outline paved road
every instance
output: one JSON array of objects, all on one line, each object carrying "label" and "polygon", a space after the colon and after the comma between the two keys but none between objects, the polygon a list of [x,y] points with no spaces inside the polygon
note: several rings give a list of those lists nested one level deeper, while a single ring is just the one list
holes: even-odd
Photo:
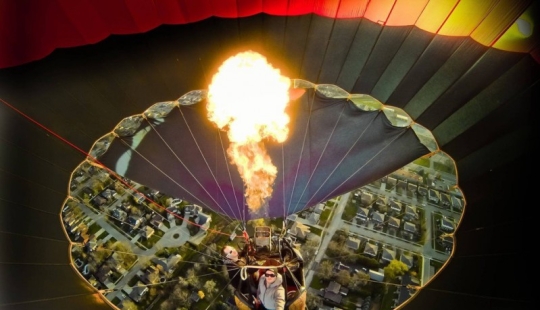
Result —
[{"label": "paved road", "polygon": [[[404,250],[416,253],[423,256],[423,264],[421,268],[422,278],[420,279],[422,284],[426,283],[433,275],[432,269],[429,262],[433,259],[443,262],[449,258],[448,254],[439,252],[433,249],[431,240],[433,222],[431,221],[433,211],[451,217],[456,217],[456,213],[449,210],[442,209],[429,203],[421,207],[425,210],[426,226],[426,234],[428,241],[423,245],[410,242],[386,234],[352,222],[346,222],[341,219],[344,209],[350,198],[351,193],[347,193],[340,197],[330,221],[327,227],[322,229],[326,232],[323,236],[319,248],[311,266],[317,266],[325,256],[325,251],[335,232],[339,229],[348,228],[349,232],[370,239]],[[415,197],[410,198],[405,195],[396,195],[395,190],[390,193],[384,190],[384,184],[382,188],[366,187],[365,188],[377,195],[381,195],[394,197],[408,204],[420,206],[420,204]],[[308,269],[306,277],[306,285],[309,287],[313,277],[315,267]],[[458,213],[457,217],[461,217]]]},{"label": "paved road", "polygon": [[[78,204],[82,211],[94,222],[103,228],[109,235],[122,242],[131,246],[131,251],[139,257],[150,258],[154,256],[156,251],[164,247],[178,247],[186,243],[191,238],[198,239],[198,235],[191,237],[187,227],[187,221],[183,221],[182,225],[176,226],[173,220],[170,228],[163,227],[164,235],[151,249],[144,249],[137,245],[138,235],[132,238],[125,235],[107,221],[107,216],[101,212],[96,213],[83,203]],[[146,259],[138,259],[134,266],[128,270],[118,282],[108,289],[115,289],[104,295],[108,300],[112,300],[119,295],[122,294],[121,289],[125,287],[130,280],[139,272],[146,262]],[[124,194],[108,207],[109,210],[113,210],[123,201],[125,197],[132,195],[132,190],[128,189]],[[87,184],[83,184],[79,189],[84,187]],[[75,191],[71,194],[75,195]],[[87,181],[90,182],[91,178]]]},{"label": "paved road", "polygon": [[[343,221],[341,220],[344,209],[350,197],[351,193],[346,193],[338,198],[337,205],[333,210],[330,218],[332,219],[329,223],[328,221],[326,228],[322,230],[327,232],[323,234],[321,242],[316,255],[312,264],[315,266],[317,266],[325,255],[325,251],[328,245],[337,229],[341,227]],[[312,280],[313,275],[314,271],[310,268],[307,273],[305,281],[308,288]]]}]

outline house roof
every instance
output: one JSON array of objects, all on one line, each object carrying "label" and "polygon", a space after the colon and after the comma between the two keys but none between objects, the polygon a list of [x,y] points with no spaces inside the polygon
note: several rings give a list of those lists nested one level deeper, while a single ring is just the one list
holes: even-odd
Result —
[{"label": "house roof", "polygon": [[359,207],[357,212],[357,216],[364,217],[364,218],[368,216],[369,214],[369,209],[361,207]]},{"label": "house roof", "polygon": [[416,212],[417,208],[416,206],[406,205],[406,209],[405,210],[406,214],[412,215],[416,216],[417,214]]},{"label": "house roof", "polygon": [[310,232],[310,227],[300,222],[296,221],[297,222],[294,222],[291,228],[291,234],[296,236],[300,238],[305,238]]},{"label": "house roof", "polygon": [[453,230],[455,229],[455,225],[454,222],[451,221],[445,217],[442,217],[441,220],[441,228],[444,228],[448,230]]},{"label": "house roof", "polygon": [[360,247],[361,240],[357,238],[351,237],[350,237],[346,240],[346,244],[348,247],[353,249],[356,250]]},{"label": "house roof", "polygon": [[369,275],[371,280],[373,280],[381,282],[384,280],[384,274],[380,272],[372,270],[369,270]]},{"label": "house roof", "polygon": [[308,216],[308,221],[313,224],[317,224],[318,223],[320,218],[320,214],[314,212],[312,213]]},{"label": "house roof", "polygon": [[319,205],[318,203],[314,209],[314,212],[319,214],[322,213],[323,209],[324,211],[325,205],[323,203],[319,203]]},{"label": "house roof", "polygon": [[417,232],[416,227],[417,226],[410,222],[405,222],[404,225],[404,230],[410,232],[415,233]]},{"label": "house roof", "polygon": [[204,225],[210,222],[211,222],[211,216],[203,213],[198,213],[197,216],[197,223],[200,225]]},{"label": "house roof", "polygon": [[159,226],[163,221],[165,219],[160,214],[156,214],[151,218],[150,223],[155,226]]},{"label": "house roof", "polygon": [[373,256],[375,256],[377,253],[377,246],[368,242],[365,246],[363,254],[364,253]]},{"label": "house roof", "polygon": [[373,194],[368,192],[363,192],[361,195],[361,201],[364,202],[371,203],[373,200]]},{"label": "house roof", "polygon": [[382,255],[382,259],[386,261],[390,261],[394,259],[395,259],[396,252],[395,251],[390,249],[384,248],[383,251]]},{"label": "house roof", "polygon": [[376,204],[385,205],[387,204],[388,198],[385,196],[379,196],[376,200],[375,202]]},{"label": "house roof", "polygon": [[381,213],[377,211],[375,211],[374,213],[373,211],[372,218],[373,220],[379,222],[383,222],[384,220],[384,214]]},{"label": "house roof", "polygon": [[400,219],[394,217],[390,217],[388,221],[388,224],[391,226],[398,228],[400,227],[401,221]]},{"label": "house roof", "polygon": [[350,271],[350,267],[340,262],[339,262],[334,265],[334,269],[338,271],[345,270]]},{"label": "house roof", "polygon": [[334,281],[331,281],[327,287],[326,290],[328,292],[332,292],[338,294],[340,290],[341,286],[340,284]]},{"label": "house roof", "polygon": [[402,205],[402,203],[398,201],[396,201],[392,199],[390,199],[389,202],[390,207],[395,210],[401,211]]},{"label": "house roof", "polygon": [[180,262],[182,257],[178,254],[173,254],[175,255],[171,255],[167,258],[161,258],[155,257],[151,260],[154,264],[159,265],[161,266],[163,271],[165,272],[169,272],[171,270]]},{"label": "house roof", "polygon": [[400,258],[400,261],[404,263],[408,268],[411,268],[413,264],[413,257],[410,255],[402,254]]},{"label": "house roof", "polygon": [[151,237],[155,232],[155,230],[151,227],[147,225],[143,228],[142,235],[146,237],[147,238]]},{"label": "house roof", "polygon": [[338,304],[340,304],[342,300],[343,296],[338,292],[339,293],[335,293],[330,291],[325,291],[323,298],[329,300]]}]

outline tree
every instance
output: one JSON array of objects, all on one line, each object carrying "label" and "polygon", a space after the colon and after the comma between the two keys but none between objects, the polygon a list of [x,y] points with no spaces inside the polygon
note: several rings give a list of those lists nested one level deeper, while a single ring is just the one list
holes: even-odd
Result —
[{"label": "tree", "polygon": [[178,286],[177,285],[170,296],[174,304],[179,305],[184,305],[184,306],[189,308],[191,301],[189,297],[189,291]]},{"label": "tree", "polygon": [[329,280],[332,278],[333,274],[333,264],[332,262],[328,260],[324,260],[324,261],[320,263],[317,270],[319,274],[320,277],[324,280]]},{"label": "tree", "polygon": [[347,270],[342,270],[338,272],[336,276],[336,282],[337,282],[343,286],[349,286],[349,283],[351,279],[350,272]]},{"label": "tree", "polygon": [[322,299],[321,297],[315,294],[314,294],[308,290],[307,294],[306,303],[306,309],[317,309],[323,304]]},{"label": "tree", "polygon": [[122,302],[122,310],[138,310],[138,308],[136,304],[133,301],[126,299],[123,301]]},{"label": "tree", "polygon": [[178,276],[178,281],[176,287],[182,288],[186,288],[190,285],[189,284],[186,279],[180,276],[179,278]]},{"label": "tree", "polygon": [[319,239],[315,238],[311,239],[311,238],[307,240],[306,240],[305,244],[300,248],[300,252],[304,260],[304,261],[308,262],[312,260],[315,256],[315,252],[316,252],[319,245]]},{"label": "tree", "polygon": [[253,228],[261,226],[267,226],[266,222],[264,218],[258,218],[260,219],[255,219],[248,221],[249,225],[251,225]]},{"label": "tree", "polygon": [[353,290],[358,290],[363,286],[365,286],[368,282],[370,278],[371,277],[367,274],[363,272],[357,272],[350,278],[349,287]]},{"label": "tree", "polygon": [[199,287],[200,285],[199,279],[195,270],[193,269],[189,269],[187,272],[186,279],[189,284],[194,287]]},{"label": "tree", "polygon": [[94,179],[92,182],[91,187],[94,193],[99,192],[101,192],[103,190],[103,186],[102,182],[97,179]]},{"label": "tree", "polygon": [[217,292],[216,286],[216,282],[212,280],[207,280],[209,281],[206,281],[203,287],[204,290],[209,297],[213,297],[211,296],[216,292]]},{"label": "tree", "polygon": [[404,274],[408,271],[408,267],[402,262],[394,259],[384,268],[384,271],[385,279],[390,280],[394,280],[395,278]]}]

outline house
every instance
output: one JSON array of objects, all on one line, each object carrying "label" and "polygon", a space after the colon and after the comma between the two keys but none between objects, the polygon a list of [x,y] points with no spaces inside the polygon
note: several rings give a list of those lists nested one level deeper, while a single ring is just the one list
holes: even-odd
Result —
[{"label": "house", "polygon": [[129,293],[129,297],[137,303],[139,303],[144,295],[148,292],[148,287],[144,285],[142,284],[144,283],[139,283],[138,285],[131,288],[131,292]]},{"label": "house", "polygon": [[120,221],[123,222],[125,221],[127,217],[127,213],[121,209],[119,207],[111,212],[111,216],[115,219]]},{"label": "house", "polygon": [[202,212],[202,207],[195,204],[191,205],[189,205],[185,206],[186,218],[188,217],[188,213],[192,215],[196,215],[201,212]]},{"label": "house", "polygon": [[211,221],[212,221],[211,216],[200,212],[195,216],[194,221],[196,223],[197,223],[202,231],[206,231],[209,229]]},{"label": "house", "polygon": [[416,193],[418,188],[416,184],[408,182],[410,183],[407,184],[407,188],[409,192]]},{"label": "house", "polygon": [[171,206],[166,209],[167,215],[167,219],[170,221],[172,221],[178,218],[181,213],[177,206]]},{"label": "house", "polygon": [[389,201],[389,205],[392,211],[399,213],[402,211],[402,203],[398,201],[391,199]]},{"label": "house", "polygon": [[359,249],[361,242],[361,240],[357,238],[353,237],[348,237],[345,244],[347,244],[345,245],[353,250],[355,250]]},{"label": "house", "polygon": [[449,246],[449,247],[453,246],[453,242],[454,240],[452,236],[448,235],[443,235],[440,237],[444,245]]},{"label": "house", "polygon": [[197,302],[201,299],[201,294],[199,292],[193,291],[192,292],[189,298],[194,302],[196,303]]},{"label": "house", "polygon": [[97,239],[96,241],[95,235],[90,235],[86,241],[85,239],[84,246],[84,247],[87,252],[91,252],[95,250],[97,248],[98,244]]},{"label": "house", "polygon": [[425,196],[429,193],[428,192],[427,188],[422,186],[418,186],[417,191],[420,196]]},{"label": "house", "polygon": [[293,213],[289,215],[288,214],[287,218],[289,221],[294,222],[297,220],[298,216],[296,213]]},{"label": "house", "polygon": [[401,223],[401,220],[397,218],[393,217],[389,217],[388,224],[390,227],[399,228]]},{"label": "house", "polygon": [[383,223],[385,219],[385,215],[377,211],[374,211],[372,215],[372,220],[378,223]]},{"label": "house", "polygon": [[145,201],[145,197],[142,193],[138,192],[136,192],[133,196],[133,198],[135,202],[135,203],[140,204],[144,202]]},{"label": "house", "polygon": [[155,284],[159,283],[161,281],[160,278],[160,274],[159,269],[152,265],[147,267],[144,271],[144,272],[140,277],[141,281],[148,285]]},{"label": "house", "polygon": [[369,209],[361,207],[359,207],[356,216],[356,218],[361,220],[363,221],[367,220],[367,219],[369,215]]},{"label": "house", "polygon": [[430,202],[438,204],[440,200],[440,193],[434,189],[430,188],[428,192],[428,199]]},{"label": "house", "polygon": [[411,256],[412,255],[402,254],[400,258],[401,263],[402,261],[410,270],[413,266],[413,257]]},{"label": "house", "polygon": [[113,272],[111,268],[106,264],[103,264],[95,273],[94,275],[97,280],[106,286],[107,286],[107,284],[111,283],[110,277]]},{"label": "house", "polygon": [[110,267],[118,272],[123,274],[127,272],[126,271],[124,267],[122,265],[123,260],[120,254],[116,252],[113,253],[113,254],[109,256],[106,261],[107,263]]},{"label": "house", "polygon": [[109,189],[105,189],[100,195],[101,196],[108,200],[117,199],[118,199],[118,195],[117,195],[116,191],[108,188]]},{"label": "house", "polygon": [[323,203],[320,203],[316,205],[313,212],[320,215],[324,210],[325,206]]},{"label": "house", "polygon": [[411,286],[416,287],[420,286],[420,282],[418,278],[413,277],[409,274],[404,274],[401,281],[401,285],[399,289],[399,297],[397,302],[398,306],[410,299],[414,293],[414,290],[410,289]]},{"label": "house", "polygon": [[455,226],[454,222],[450,219],[444,216],[441,219],[440,225],[441,229],[448,232],[452,232],[455,230]]},{"label": "house", "polygon": [[364,192],[361,195],[360,202],[362,205],[367,206],[372,204],[374,200],[373,194],[372,193]]},{"label": "house", "polygon": [[387,182],[387,188],[391,189],[391,188],[395,187],[397,183],[397,179],[394,177],[388,177]]},{"label": "house", "polygon": [[340,262],[337,262],[334,266],[334,270],[336,273],[343,270],[350,271],[350,267],[345,265]]},{"label": "house", "polygon": [[364,254],[374,257],[376,256],[378,250],[376,245],[373,244],[368,242],[369,243],[366,243],[363,253]]},{"label": "house", "polygon": [[297,221],[292,224],[290,231],[290,234],[300,239],[305,240],[310,232],[310,227],[300,222]]},{"label": "house", "polygon": [[329,287],[325,288],[323,298],[326,300],[339,304],[341,303],[343,296],[340,292],[341,285],[334,281],[331,281],[328,286]]},{"label": "house", "polygon": [[154,228],[159,229],[162,224],[164,220],[163,216],[162,216],[159,214],[154,214],[150,220],[150,223]]},{"label": "house", "polygon": [[147,241],[155,232],[155,231],[152,227],[147,225],[147,226],[144,227],[141,232],[141,237],[145,238]]},{"label": "house", "polygon": [[406,190],[407,186],[407,182],[403,180],[398,180],[396,185],[397,189],[404,190]]},{"label": "house", "polygon": [[172,274],[180,261],[181,261],[182,257],[178,254],[173,254],[175,255],[171,255],[167,258],[162,258],[154,257],[150,260],[157,266],[159,266],[160,271],[166,275],[168,275]]},{"label": "house", "polygon": [[99,207],[106,204],[107,203],[107,199],[101,196],[102,195],[98,195],[94,197],[91,202],[95,207]]},{"label": "house", "polygon": [[83,187],[81,191],[82,196],[84,197],[84,195],[88,196],[89,199],[93,198],[95,194],[94,195],[94,191],[90,188],[86,186],[87,187]]},{"label": "house", "polygon": [[457,197],[453,195],[451,197],[451,207],[455,209],[457,209],[461,211],[463,208],[463,203],[462,199]]},{"label": "house", "polygon": [[384,261],[389,262],[395,259],[396,252],[394,250],[387,248],[383,248],[383,250],[381,258]]},{"label": "house", "polygon": [[128,201],[123,201],[120,206],[121,209],[127,212],[131,209],[132,206],[130,202]]},{"label": "house", "polygon": [[451,203],[450,195],[446,193],[441,193],[440,195],[441,201],[440,201],[442,206],[449,208]]},{"label": "house", "polygon": [[127,222],[131,227],[132,230],[135,229],[139,228],[143,221],[143,218],[139,216],[132,215],[127,218]]},{"label": "house", "polygon": [[379,196],[375,202],[375,204],[377,207],[386,206],[387,204],[387,200],[389,199],[385,196]]},{"label": "house", "polygon": [[409,217],[410,218],[417,219],[418,217],[417,208],[416,206],[406,205],[405,210],[405,216]]},{"label": "house", "polygon": [[319,221],[320,217],[320,213],[319,213],[314,212],[310,213],[307,219],[307,222],[308,220],[310,224],[316,225]]},{"label": "house", "polygon": [[413,233],[413,234],[417,233],[417,230],[416,225],[410,222],[404,222],[404,229],[406,232]]},{"label": "house", "polygon": [[379,282],[383,282],[384,278],[384,273],[379,271],[369,270],[369,273],[370,279]]}]

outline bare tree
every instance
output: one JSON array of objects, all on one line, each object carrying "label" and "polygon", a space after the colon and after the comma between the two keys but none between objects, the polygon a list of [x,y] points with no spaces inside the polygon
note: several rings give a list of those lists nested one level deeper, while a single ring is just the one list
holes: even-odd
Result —
[{"label": "bare tree", "polygon": [[138,310],[138,308],[136,304],[133,301],[126,299],[123,301],[122,302],[122,310]]},{"label": "bare tree", "polygon": [[200,286],[200,282],[196,272],[194,269],[189,269],[187,272],[186,279],[188,283],[194,287],[198,287]]},{"label": "bare tree", "polygon": [[349,287],[354,290],[358,290],[363,286],[367,284],[370,277],[368,274],[361,272],[357,272],[359,273],[356,273],[350,278]]},{"label": "bare tree", "polygon": [[325,260],[319,264],[317,271],[318,271],[320,277],[324,280],[329,280],[332,278],[333,274],[333,266],[332,262],[328,260]]},{"label": "bare tree", "polygon": [[175,288],[170,296],[175,305],[181,305],[189,308],[189,307],[191,303],[189,296],[189,291],[184,289],[177,286]]},{"label": "bare tree", "polygon": [[336,282],[337,282],[343,286],[348,286],[351,279],[350,272],[347,270],[342,270],[338,272],[336,276]]},{"label": "bare tree", "polygon": [[203,287],[203,289],[208,297],[212,297],[215,292],[217,292],[216,283],[216,282],[212,280],[207,280],[209,281],[206,281]]},{"label": "bare tree", "polygon": [[321,297],[308,291],[307,295],[306,304],[306,309],[317,309],[323,304],[322,299]]}]

